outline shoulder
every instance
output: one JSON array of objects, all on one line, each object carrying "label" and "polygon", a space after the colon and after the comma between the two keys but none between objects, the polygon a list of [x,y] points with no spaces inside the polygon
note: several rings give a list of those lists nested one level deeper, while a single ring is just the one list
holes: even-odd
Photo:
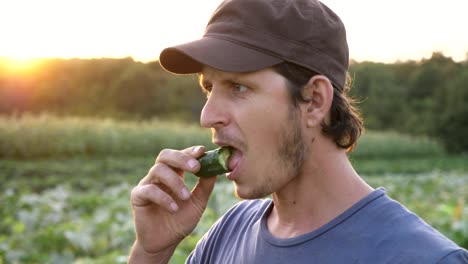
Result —
[{"label": "shoulder", "polygon": [[468,251],[464,249],[458,249],[460,250],[455,250],[451,252],[445,256],[439,261],[438,260],[437,264],[467,264],[468,262]]},{"label": "shoulder", "polygon": [[[388,252],[392,252],[390,257],[396,262],[400,261],[405,263],[413,261],[426,261],[430,263],[446,258],[454,258],[466,255],[461,248],[452,241],[428,224],[422,219],[398,202],[384,195],[379,201],[373,205],[373,214],[372,224],[368,224],[366,228],[376,235],[372,241],[381,248]],[[455,252],[460,252],[454,255],[450,255]],[[456,263],[467,263],[465,262],[453,262]],[[449,262],[440,262],[444,264]]]},{"label": "shoulder", "polygon": [[460,250],[455,250],[451,252],[445,256],[439,261],[438,260],[437,264],[468,264],[468,251],[467,251],[464,249],[458,249]]}]

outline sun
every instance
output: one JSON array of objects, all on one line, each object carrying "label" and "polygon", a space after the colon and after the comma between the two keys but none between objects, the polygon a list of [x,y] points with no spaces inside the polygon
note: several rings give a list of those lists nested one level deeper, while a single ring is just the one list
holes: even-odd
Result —
[{"label": "sun", "polygon": [[40,60],[35,58],[21,57],[0,57],[0,63],[6,71],[10,73],[27,74],[34,72],[38,67],[39,63],[40,65]]}]

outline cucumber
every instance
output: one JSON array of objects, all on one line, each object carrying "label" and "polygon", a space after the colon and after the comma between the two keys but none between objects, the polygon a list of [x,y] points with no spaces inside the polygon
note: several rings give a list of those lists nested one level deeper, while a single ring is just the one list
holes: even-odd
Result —
[{"label": "cucumber", "polygon": [[231,154],[232,149],[229,147],[223,147],[205,152],[205,154],[198,159],[201,165],[200,171],[194,175],[201,177],[210,177],[229,172],[227,167],[229,158]]}]

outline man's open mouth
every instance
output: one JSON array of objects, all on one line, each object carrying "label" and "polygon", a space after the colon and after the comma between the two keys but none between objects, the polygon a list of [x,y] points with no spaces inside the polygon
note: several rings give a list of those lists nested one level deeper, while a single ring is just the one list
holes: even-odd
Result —
[{"label": "man's open mouth", "polygon": [[241,151],[233,147],[231,147],[231,154],[228,161],[228,165],[227,167],[230,172],[234,171],[235,169],[239,164],[241,160],[243,155]]}]

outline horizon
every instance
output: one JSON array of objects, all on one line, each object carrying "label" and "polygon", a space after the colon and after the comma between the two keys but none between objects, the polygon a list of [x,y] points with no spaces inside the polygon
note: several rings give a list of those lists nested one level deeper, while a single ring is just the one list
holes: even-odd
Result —
[{"label": "horizon", "polygon": [[[0,10],[4,11],[0,19],[0,29],[5,40],[0,43],[0,56],[27,63],[30,59],[69,59],[130,58],[143,63],[158,61],[159,53],[163,48],[191,41],[200,38],[211,13],[221,1],[217,0],[207,0],[200,2],[185,0],[178,0],[155,2],[147,0],[125,1],[117,1],[103,0],[98,2],[90,0],[73,1],[45,0],[39,2],[23,0],[0,2]],[[429,59],[434,52],[439,52],[457,62],[464,61],[468,58],[468,34],[464,34],[468,20],[464,14],[468,7],[468,2],[453,0],[447,0],[443,4],[435,0],[414,0],[410,2],[402,0],[384,1],[360,0],[353,1],[339,0],[323,0],[323,2],[338,14],[346,26],[351,60],[359,62],[393,63]]]},{"label": "horizon", "polygon": [[[111,57],[113,56],[79,57],[30,57],[26,58],[7,56],[0,54],[0,61],[9,61],[13,63],[26,64],[37,62],[52,60],[100,60],[113,59],[117,60],[130,59],[136,62],[145,63],[143,64],[158,62],[160,58],[156,58],[148,60],[144,60],[130,56],[119,56]],[[409,62],[421,62],[425,60],[429,60],[435,54],[441,54],[445,57],[450,59],[457,63],[465,62],[468,61],[468,48],[467,53],[465,58],[461,59],[456,59],[448,55],[441,51],[434,50],[427,56],[419,58],[398,59],[394,61],[382,61],[365,59],[361,60],[358,60],[350,57],[349,60],[350,64],[355,63],[365,63],[367,62],[372,63],[391,64],[395,64]]]}]

